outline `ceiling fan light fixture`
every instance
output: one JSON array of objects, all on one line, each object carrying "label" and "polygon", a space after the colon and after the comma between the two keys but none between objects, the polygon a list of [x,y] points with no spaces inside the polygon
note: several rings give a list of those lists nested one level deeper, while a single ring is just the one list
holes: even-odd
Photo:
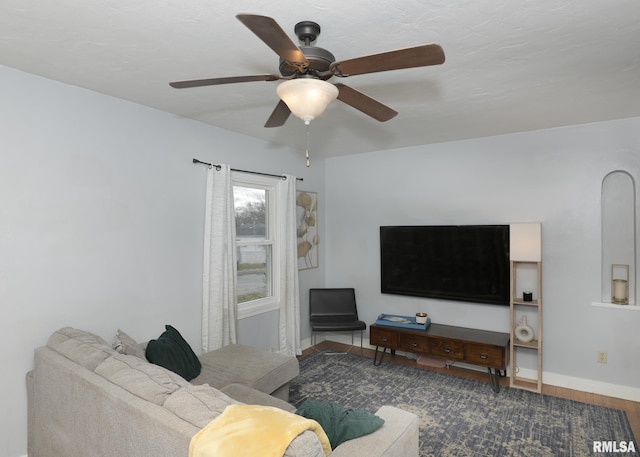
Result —
[{"label": "ceiling fan light fixture", "polygon": [[336,86],[323,80],[308,78],[298,78],[285,81],[279,84],[276,90],[278,95],[295,116],[303,120],[307,125],[313,120],[324,112],[330,103],[337,98],[339,90]]}]

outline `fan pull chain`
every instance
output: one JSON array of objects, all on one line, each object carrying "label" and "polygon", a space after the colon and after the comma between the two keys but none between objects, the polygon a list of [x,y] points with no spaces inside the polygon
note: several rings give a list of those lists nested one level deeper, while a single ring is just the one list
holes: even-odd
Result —
[{"label": "fan pull chain", "polygon": [[310,135],[309,129],[309,125],[308,122],[306,126],[306,130],[307,144],[305,154],[306,162],[306,166],[309,167],[310,167],[310,162],[309,149],[310,139],[309,141]]}]

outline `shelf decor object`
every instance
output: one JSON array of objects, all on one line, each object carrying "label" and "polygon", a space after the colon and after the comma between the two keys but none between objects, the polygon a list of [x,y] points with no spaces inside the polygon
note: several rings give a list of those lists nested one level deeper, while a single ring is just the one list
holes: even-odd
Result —
[{"label": "shelf decor object", "polygon": [[518,323],[515,329],[515,335],[518,341],[523,342],[531,342],[534,338],[534,332],[533,328],[528,325],[526,316],[523,316],[521,320]]},{"label": "shelf decor object", "polygon": [[624,305],[629,305],[629,265],[619,264],[612,264],[611,269],[611,301],[613,304]]},{"label": "shelf decor object", "polygon": [[412,329],[419,330],[426,330],[431,323],[431,319],[427,316],[422,323],[417,321],[416,317],[412,316],[404,316],[388,314],[383,314],[379,315],[376,321],[376,324],[384,326],[399,327]]},{"label": "shelf decor object", "polygon": [[[525,224],[510,224],[509,236],[510,240],[510,273],[511,277],[510,308],[510,386],[540,393],[542,389],[542,295],[541,244],[541,223],[527,223]],[[526,352],[535,354],[536,366],[518,366],[518,356]],[[529,325],[528,320],[533,321]]]}]

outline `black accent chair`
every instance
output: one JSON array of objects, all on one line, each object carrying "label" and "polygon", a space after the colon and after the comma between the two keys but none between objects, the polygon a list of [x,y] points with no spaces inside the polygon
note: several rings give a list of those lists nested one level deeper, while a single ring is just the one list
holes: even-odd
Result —
[{"label": "black accent chair", "polygon": [[310,316],[310,321],[312,333],[312,347],[316,345],[317,332],[351,331],[352,347],[354,342],[353,331],[360,331],[360,343],[362,353],[363,339],[363,331],[366,330],[366,323],[358,319],[354,288],[312,288],[309,292]]}]

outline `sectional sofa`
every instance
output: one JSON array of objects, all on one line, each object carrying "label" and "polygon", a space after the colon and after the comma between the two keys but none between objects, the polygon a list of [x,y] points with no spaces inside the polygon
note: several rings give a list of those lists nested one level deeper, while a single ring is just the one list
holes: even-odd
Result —
[{"label": "sectional sofa", "polygon": [[[288,394],[288,381],[298,373],[297,359],[236,345],[199,356],[203,372],[190,382],[170,370],[149,362],[143,356],[120,353],[102,338],[89,332],[67,327],[52,333],[46,346],[35,349],[34,369],[27,374],[29,418],[29,457],[120,457],[125,456],[188,457],[191,438],[231,405],[242,403],[275,407],[292,412],[295,408],[285,401]],[[342,443],[333,450],[332,456],[367,457],[418,457],[418,420],[415,415],[391,406],[384,406],[375,413],[386,421],[384,425],[373,433]],[[321,457],[325,455],[317,435],[311,431],[304,431],[291,441],[283,455],[289,457]],[[245,357],[274,358],[273,362],[263,361],[256,371],[251,370],[251,363],[246,363]]]}]

